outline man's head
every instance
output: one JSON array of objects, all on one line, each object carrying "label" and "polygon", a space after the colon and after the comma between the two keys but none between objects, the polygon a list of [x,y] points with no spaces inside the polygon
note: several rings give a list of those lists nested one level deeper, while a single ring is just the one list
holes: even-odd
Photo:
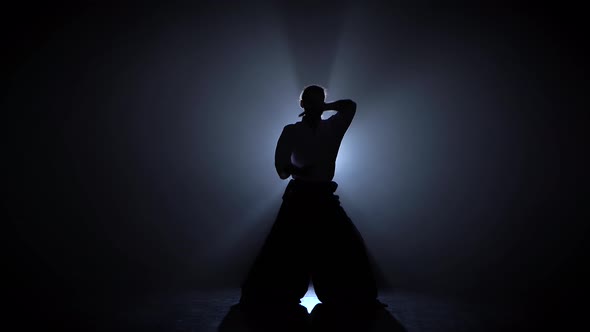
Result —
[{"label": "man's head", "polygon": [[323,109],[325,101],[325,90],[321,87],[316,85],[312,85],[305,88],[301,94],[300,99],[300,106],[306,111],[299,115],[301,116],[305,114],[313,115],[321,115],[324,109]]}]

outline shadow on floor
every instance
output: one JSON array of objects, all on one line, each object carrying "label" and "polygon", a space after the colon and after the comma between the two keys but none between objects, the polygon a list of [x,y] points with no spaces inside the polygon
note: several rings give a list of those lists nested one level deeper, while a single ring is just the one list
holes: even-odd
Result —
[{"label": "shadow on floor", "polygon": [[385,332],[406,332],[405,328],[386,309],[381,307],[373,310],[361,310],[345,307],[333,308],[320,303],[308,314],[307,309],[300,305],[289,307],[269,307],[252,310],[241,308],[239,304],[232,307],[219,326],[218,332],[228,332],[249,331],[254,332],[279,331],[294,332],[309,331],[313,332],[328,331],[362,331]]}]

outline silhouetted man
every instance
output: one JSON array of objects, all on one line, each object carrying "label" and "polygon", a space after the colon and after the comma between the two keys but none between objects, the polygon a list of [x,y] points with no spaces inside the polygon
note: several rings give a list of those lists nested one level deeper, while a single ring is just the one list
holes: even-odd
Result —
[{"label": "silhouetted man", "polygon": [[[340,205],[339,197],[334,194],[338,184],[333,180],[337,155],[342,140],[355,115],[356,103],[351,100],[341,100],[325,104],[325,90],[318,86],[307,86],[301,94],[300,105],[304,110],[301,121],[285,126],[278,141],[275,153],[275,168],[281,180],[292,177],[285,191],[279,213],[262,249],[242,286],[242,296],[240,302],[244,307],[288,305],[298,304],[307,291],[310,278],[313,282],[317,297],[324,305],[368,308],[377,304],[377,288],[363,241],[354,225]],[[326,109],[338,112],[325,121],[320,117]]]}]

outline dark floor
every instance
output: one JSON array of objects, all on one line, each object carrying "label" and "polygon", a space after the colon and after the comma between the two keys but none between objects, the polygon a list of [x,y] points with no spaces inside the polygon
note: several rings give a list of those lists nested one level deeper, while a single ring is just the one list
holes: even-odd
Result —
[{"label": "dark floor", "polygon": [[[529,314],[525,313],[524,307],[513,301],[497,301],[493,303],[482,301],[477,303],[453,300],[442,296],[430,296],[409,292],[398,291],[394,292],[381,292],[380,301],[388,305],[382,318],[370,327],[356,328],[357,330],[422,332],[439,331],[519,331],[538,330],[539,322],[528,325]],[[237,318],[235,313],[230,313],[232,306],[236,304],[239,298],[239,289],[224,290],[194,291],[181,294],[160,294],[147,297],[126,309],[118,310],[115,320],[117,327],[127,330],[142,331],[249,331]],[[302,300],[302,312],[306,316],[304,306],[310,312],[318,302],[312,288]],[[336,319],[346,318],[346,314],[336,315]],[[113,326],[104,326],[104,330],[112,330]],[[224,321],[224,329],[219,328]]]}]

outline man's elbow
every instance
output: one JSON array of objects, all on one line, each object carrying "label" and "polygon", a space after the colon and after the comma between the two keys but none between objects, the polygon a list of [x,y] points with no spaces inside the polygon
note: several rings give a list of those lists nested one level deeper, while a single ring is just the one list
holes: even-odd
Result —
[{"label": "man's elbow", "polygon": [[350,111],[354,114],[356,112],[357,106],[356,102],[355,102],[351,100],[350,103]]},{"label": "man's elbow", "polygon": [[347,100],[347,103],[346,108],[344,113],[347,115],[345,117],[347,118],[348,122],[352,121],[356,113],[357,103],[351,100]]},{"label": "man's elbow", "polygon": [[357,105],[353,100],[348,99],[347,98],[344,110],[348,113],[352,114],[354,115],[356,111]]},{"label": "man's elbow", "polygon": [[290,175],[290,174],[287,170],[282,167],[275,165],[276,170],[279,177],[283,180],[287,179]]}]

